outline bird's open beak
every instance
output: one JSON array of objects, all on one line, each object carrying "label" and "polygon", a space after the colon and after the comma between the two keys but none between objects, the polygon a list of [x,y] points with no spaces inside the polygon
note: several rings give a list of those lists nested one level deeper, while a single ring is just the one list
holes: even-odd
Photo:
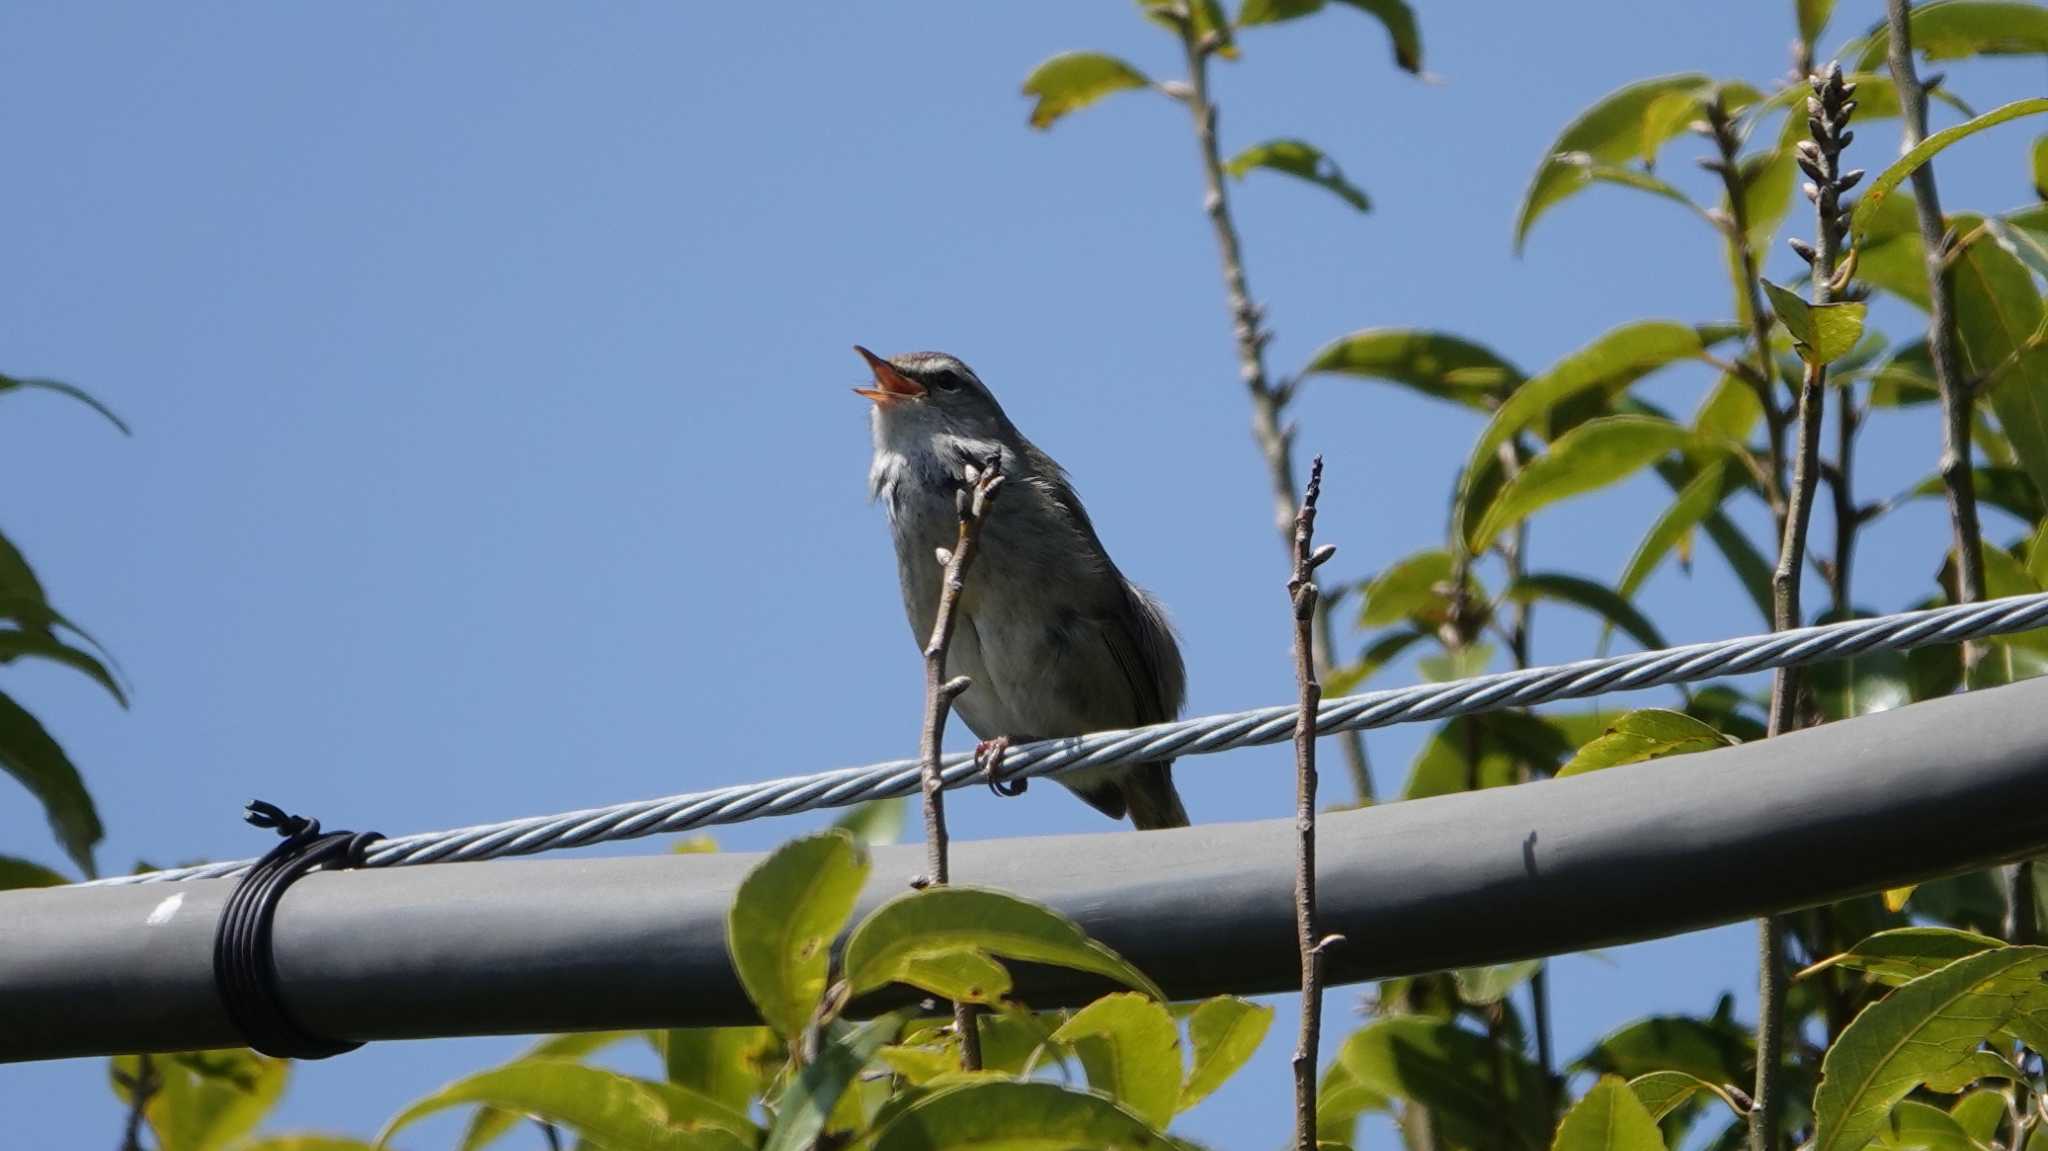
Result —
[{"label": "bird's open beak", "polygon": [[890,403],[925,397],[926,388],[903,374],[887,361],[864,347],[856,345],[854,350],[865,359],[873,374],[875,387],[854,387],[855,392],[878,403]]}]

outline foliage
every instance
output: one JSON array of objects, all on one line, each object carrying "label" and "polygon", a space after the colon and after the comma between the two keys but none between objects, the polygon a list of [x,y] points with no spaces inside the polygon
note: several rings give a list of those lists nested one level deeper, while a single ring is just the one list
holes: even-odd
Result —
[{"label": "foliage", "polygon": [[[1865,421],[1880,409],[1937,439],[1937,376],[1925,330],[1880,332],[1883,299],[1925,313],[1935,301],[1909,177],[1946,147],[2048,107],[2027,99],[1936,131],[1903,155],[1880,135],[1902,112],[1881,26],[1844,45],[1863,156],[1883,158],[1852,206],[1832,303],[1761,273],[1780,231],[1814,232],[1799,218],[1806,84],[1678,72],[1619,83],[1546,141],[1511,223],[1517,253],[1542,221],[1601,197],[1644,194],[1681,206],[1670,227],[1708,229],[1723,258],[1697,269],[1661,265],[1659,276],[1712,278],[1727,315],[1612,319],[1557,361],[1528,372],[1475,334],[1371,326],[1332,338],[1283,380],[1391,385],[1465,413],[1473,427],[1442,535],[1342,589],[1359,601],[1331,693],[1351,691],[1398,665],[1443,678],[1528,661],[1536,618],[1566,607],[1647,648],[1684,620],[1654,619],[1639,598],[1650,581],[1712,553],[1770,622],[1771,568],[1787,514],[1793,415],[1801,378],[1825,371],[1841,437],[1819,463],[1845,515],[1833,541],[1815,541],[1827,602],[1801,622],[1864,614],[1849,575],[1860,534],[1906,503],[1947,493],[1930,446],[1925,481],[1886,501],[1856,494],[1855,447]],[[879,898],[863,848],[901,823],[881,810],[783,846],[749,874],[728,921],[733,968],[764,1026],[646,1034],[660,1071],[640,1076],[591,1062],[621,1037],[561,1037],[420,1099],[386,1124],[379,1145],[438,1110],[471,1109],[463,1149],[485,1147],[529,1116],[611,1151],[642,1148],[1168,1147],[1172,1124],[1244,1065],[1269,1032],[1272,1009],[1232,997],[1169,1006],[1156,982],[1053,911],[996,891],[945,887]],[[2030,1151],[2047,1115],[2048,951],[1998,932],[2005,896],[1982,874],[1863,895],[1785,918],[1789,947],[1804,966],[1787,994],[1790,1047],[1779,1085],[1791,1144],[1819,1151]],[[1727,999],[1714,1012],[1635,1019],[1564,1059],[1550,1052],[1541,957],[1383,982],[1372,1014],[1324,1063],[1316,1109],[1325,1145],[1348,1146],[1363,1114],[1396,1116],[1414,1151],[1637,1151],[1732,1146],[1744,1137],[1757,1045]],[[1994,597],[2048,586],[2048,204],[1946,211],[1943,251],[1977,502],[2023,522],[2010,546],[1984,542],[1984,585]],[[1703,683],[1627,713],[1500,711],[1439,724],[1411,767],[1404,800],[1599,771],[1689,771],[1693,763],[1635,766],[1762,737],[1765,718],[1754,682]],[[163,1150],[363,1146],[326,1136],[249,1138],[284,1086],[285,1065],[236,1052],[115,1062],[116,1083]],[[1968,672],[1955,647],[1851,659],[1810,671],[1793,724],[1830,721],[2048,671],[2048,636],[1995,640]],[[1377,22],[1404,71],[1423,67],[1416,11],[1398,0],[1245,0],[1234,17],[1216,0],[1139,0],[1142,16],[1175,32],[1192,59],[1238,59],[1254,30],[1344,8]],[[1669,491],[1649,522],[1595,525],[1641,542],[1615,577],[1529,567],[1529,541],[1597,492],[1630,482]],[[44,803],[64,850],[88,873],[100,827],[69,760],[33,719],[0,695],[0,763]],[[51,607],[19,551],[0,537],[0,663],[34,657],[73,666],[124,698],[102,650]],[[1913,35],[1926,60],[2048,53],[2048,8],[2016,0],[1940,0],[1915,7]],[[1024,79],[1034,129],[1126,91],[1190,102],[1191,82],[1156,79],[1121,57],[1084,50],[1050,57]],[[1371,201],[1320,146],[1285,135],[1245,145],[1219,166],[1237,180],[1261,171],[1305,181],[1363,212]],[[1020,1000],[1017,964],[1064,966],[1120,988],[1073,1010],[1041,1010]],[[984,1068],[965,1072],[951,1015],[883,1009],[924,995],[977,1004]],[[1939,572],[1914,608],[1958,598],[1957,565],[1946,530],[1893,561]],[[1797,0],[1779,12],[1811,60],[1834,10],[1829,0]],[[1699,175],[1659,164],[1685,138],[1711,150]],[[48,868],[5,858],[0,885],[50,882]],[[2048,140],[2017,165],[2048,200]],[[0,393],[70,388],[0,376]],[[1684,417],[1651,400],[1663,400],[1692,388]],[[1950,113],[1963,106],[1946,82],[1931,94]]]},{"label": "foliage", "polygon": [[[0,770],[26,788],[43,809],[57,843],[75,867],[88,877],[96,874],[94,850],[105,832],[79,771],[58,741],[22,703],[0,690]],[[45,589],[22,551],[0,532],[0,667],[23,660],[47,661],[72,668],[97,682],[124,708],[128,695],[109,666],[111,658],[90,635],[51,605]],[[82,389],[60,381],[0,375],[0,400],[18,394],[48,393],[78,400],[126,434],[130,429],[109,407]],[[57,872],[26,860],[0,856],[0,888],[46,885]]]}]

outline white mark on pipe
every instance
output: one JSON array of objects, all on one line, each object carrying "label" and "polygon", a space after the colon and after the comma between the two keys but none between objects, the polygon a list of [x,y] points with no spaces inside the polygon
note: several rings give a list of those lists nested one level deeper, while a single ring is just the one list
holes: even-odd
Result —
[{"label": "white mark on pipe", "polygon": [[147,926],[155,927],[168,923],[175,915],[183,903],[184,893],[177,893],[166,898],[153,909],[145,920]]}]

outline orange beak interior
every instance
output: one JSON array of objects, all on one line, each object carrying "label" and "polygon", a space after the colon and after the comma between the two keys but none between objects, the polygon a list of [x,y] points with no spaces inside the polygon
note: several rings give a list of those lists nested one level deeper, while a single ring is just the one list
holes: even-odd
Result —
[{"label": "orange beak interior", "polygon": [[854,388],[855,393],[880,403],[923,397],[927,393],[925,388],[899,371],[887,361],[864,347],[856,345],[854,349],[867,363],[873,375],[875,386]]}]

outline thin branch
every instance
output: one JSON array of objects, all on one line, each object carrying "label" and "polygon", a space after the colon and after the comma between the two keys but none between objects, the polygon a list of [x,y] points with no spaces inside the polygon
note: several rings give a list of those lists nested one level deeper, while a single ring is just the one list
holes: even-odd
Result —
[{"label": "thin branch", "polygon": [[[1539,961],[1529,983],[1533,1026],[1544,1092],[1543,1107],[1554,1123],[1558,1096],[1552,1033],[1547,959]],[[1526,598],[1515,601],[1511,624],[1505,637],[1515,668],[1524,670],[1532,665],[1533,601]],[[1504,543],[1503,554],[1510,586],[1527,574],[1527,557],[1529,550],[1529,522],[1525,519]],[[1532,452],[1519,435],[1503,445],[1501,457],[1511,479],[1518,471]],[[1528,760],[1519,761],[1518,782],[1528,782],[1533,777]]]},{"label": "thin branch", "polygon": [[[1814,304],[1825,304],[1833,299],[1835,270],[1847,221],[1839,197],[1861,174],[1841,175],[1838,156],[1852,136],[1847,127],[1853,108],[1854,85],[1844,82],[1839,64],[1831,64],[1826,77],[1811,77],[1812,96],[1807,103],[1812,139],[1800,142],[1798,162],[1812,179],[1805,190],[1816,206],[1816,246],[1794,245],[1802,258],[1811,253]],[[1774,630],[1783,630],[1801,625],[1800,588],[1812,510],[1820,475],[1819,445],[1826,390],[1826,365],[1809,361],[1805,367],[1797,405],[1798,438],[1787,511],[1772,587]],[[1780,1115],[1779,1074],[1783,1057],[1786,920],[1782,916],[1761,921],[1759,933],[1759,1009],[1754,1107],[1750,1115],[1750,1151],[1777,1151]],[[1774,678],[1767,734],[1775,737],[1796,724],[1798,679],[1794,668],[1783,668]]]},{"label": "thin branch", "polygon": [[[1981,534],[1971,466],[1971,397],[1958,364],[1955,338],[1953,284],[1945,259],[1944,224],[1933,163],[1927,161],[1911,174],[1930,291],[1928,346],[1944,415],[1940,471],[1946,488],[1958,571],[1959,602],[1975,602],[1985,596]],[[1911,150],[1926,136],[1927,98],[1913,59],[1907,0],[1887,0],[1887,16],[1890,29],[1889,63],[1902,106],[1902,150]],[[1968,641],[1962,646],[1966,672],[1976,666],[1983,654],[1983,644]]]},{"label": "thin branch", "polygon": [[[1947,495],[1957,565],[1958,602],[1975,602],[1985,597],[1981,534],[1971,463],[1971,389],[1964,381],[1957,359],[1951,267],[1934,166],[1931,161],[1920,164],[1911,177],[1930,290],[1928,346],[1944,415],[1940,469]],[[1927,132],[1927,97],[1914,62],[1907,0],[1886,0],[1890,34],[1889,65],[1900,97],[1903,123],[1902,151],[1917,147]],[[2007,865],[2002,874],[2007,905],[2006,936],[2016,944],[2034,943],[2038,936],[2030,869],[2022,863]],[[1984,656],[1985,644],[1967,641],[1962,647],[1966,681]]]},{"label": "thin branch", "polygon": [[536,1118],[532,1120],[540,1130],[549,1151],[562,1151],[560,1132],[554,1123]]},{"label": "thin branch", "polygon": [[1315,856],[1317,768],[1315,723],[1322,692],[1313,655],[1313,625],[1319,594],[1312,573],[1335,554],[1334,546],[1313,546],[1314,526],[1322,478],[1322,459],[1318,455],[1312,462],[1306,492],[1292,523],[1293,566],[1287,586],[1293,610],[1295,668],[1299,691],[1299,709],[1294,740],[1297,770],[1297,857],[1295,898],[1302,985],[1299,1037],[1292,1061],[1295,1090],[1297,1151],[1316,1151],[1318,1143],[1316,1107],[1318,1058],[1322,1004],[1322,952],[1338,938],[1321,936],[1316,907]]},{"label": "thin branch", "polygon": [[1773,381],[1776,377],[1770,353],[1770,316],[1764,305],[1757,257],[1749,242],[1746,185],[1741,173],[1740,156],[1741,138],[1719,95],[1705,107],[1709,133],[1717,148],[1720,158],[1708,166],[1721,177],[1729,207],[1725,237],[1740,272],[1738,291],[1742,293],[1750,323],[1749,341],[1754,362],[1736,373],[1755,390],[1766,424],[1769,471],[1762,484],[1763,495],[1782,531],[1786,510],[1784,494],[1786,465],[1785,448],[1787,415],[1778,401]]},{"label": "thin branch", "polygon": [[[955,493],[959,524],[954,548],[940,549],[936,557],[945,572],[933,628],[925,650],[925,711],[920,743],[921,774],[928,859],[926,882],[937,886],[949,881],[948,843],[940,769],[943,733],[953,701],[971,685],[967,676],[946,679],[947,656],[956,621],[956,611],[970,565],[976,555],[988,508],[1003,481],[999,456],[991,456],[980,467],[969,465],[963,478],[966,485]],[[979,1070],[982,1064],[976,1011],[972,1004],[955,1003],[955,1021],[961,1044],[963,1070]]]},{"label": "thin branch", "polygon": [[141,1136],[148,1105],[160,1088],[162,1082],[151,1053],[138,1054],[137,1072],[132,1079],[121,1077],[130,1094],[129,1109],[125,1120],[121,1151],[143,1151]]},{"label": "thin branch", "polygon": [[[1290,382],[1272,380],[1266,371],[1264,351],[1268,336],[1263,327],[1263,311],[1253,302],[1244,269],[1240,237],[1230,210],[1217,132],[1218,111],[1208,92],[1208,60],[1218,43],[1200,37],[1192,21],[1183,19],[1177,23],[1187,58],[1188,78],[1182,98],[1193,119],[1204,179],[1204,209],[1212,225],[1218,247],[1241,376],[1252,406],[1252,435],[1266,464],[1277,529],[1284,547],[1292,547],[1296,483],[1292,452],[1293,431],[1284,421],[1285,409],[1295,390]],[[1374,795],[1364,740],[1355,730],[1338,735],[1358,801],[1371,802]],[[1311,635],[1315,670],[1320,678],[1332,672],[1335,631],[1328,612],[1318,601]]]},{"label": "thin branch", "polygon": [[1837,438],[1835,458],[1827,476],[1833,501],[1835,540],[1829,575],[1832,607],[1839,618],[1847,618],[1852,609],[1851,578],[1856,538],[1862,523],[1857,511],[1853,488],[1854,447],[1861,417],[1855,404],[1852,385],[1843,392],[1836,426]]}]

